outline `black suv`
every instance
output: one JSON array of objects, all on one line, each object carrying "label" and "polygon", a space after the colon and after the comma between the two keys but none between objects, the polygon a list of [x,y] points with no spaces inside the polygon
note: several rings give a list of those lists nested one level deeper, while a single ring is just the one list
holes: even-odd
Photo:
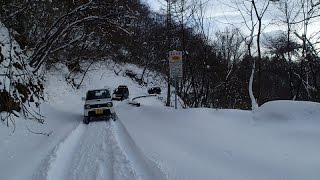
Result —
[{"label": "black suv", "polygon": [[151,87],[153,88],[149,88],[148,91],[149,94],[161,94],[161,88],[159,87]]},{"label": "black suv", "polygon": [[121,100],[121,101],[128,98],[129,96],[129,90],[127,86],[125,85],[120,85],[119,87],[115,89],[112,96],[112,100]]}]

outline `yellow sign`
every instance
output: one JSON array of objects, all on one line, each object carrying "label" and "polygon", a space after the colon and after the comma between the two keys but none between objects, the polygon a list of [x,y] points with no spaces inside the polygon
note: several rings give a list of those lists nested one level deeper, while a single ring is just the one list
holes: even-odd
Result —
[{"label": "yellow sign", "polygon": [[180,56],[173,56],[170,58],[174,61],[179,61],[181,59]]},{"label": "yellow sign", "polygon": [[169,54],[169,61],[171,62],[175,62],[182,61],[182,52],[180,51],[170,51]]},{"label": "yellow sign", "polygon": [[183,68],[182,55],[182,51],[170,51],[169,54],[169,63],[170,73],[170,77],[175,78],[182,78],[183,74]]}]

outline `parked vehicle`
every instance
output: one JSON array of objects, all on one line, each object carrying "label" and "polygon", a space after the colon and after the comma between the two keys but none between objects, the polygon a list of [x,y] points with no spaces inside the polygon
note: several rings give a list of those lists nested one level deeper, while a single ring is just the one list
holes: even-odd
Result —
[{"label": "parked vehicle", "polygon": [[109,90],[107,89],[97,89],[93,90],[89,90],[86,94],[86,97],[81,98],[85,101],[84,108],[84,116],[83,123],[87,124],[91,121],[92,121],[94,116],[97,120],[104,118],[102,119],[104,120],[109,120],[111,117],[114,121],[116,120],[116,116],[113,105]]},{"label": "parked vehicle", "polygon": [[112,100],[121,100],[121,101],[128,98],[129,96],[129,90],[127,86],[125,85],[120,85],[119,87],[115,89],[112,96]]},{"label": "parked vehicle", "polygon": [[131,78],[132,79],[133,79],[137,78],[137,74],[130,70],[126,70],[125,73],[125,75]]},{"label": "parked vehicle", "polygon": [[149,94],[161,94],[161,88],[159,87],[151,87],[153,88],[149,88],[148,91]]}]

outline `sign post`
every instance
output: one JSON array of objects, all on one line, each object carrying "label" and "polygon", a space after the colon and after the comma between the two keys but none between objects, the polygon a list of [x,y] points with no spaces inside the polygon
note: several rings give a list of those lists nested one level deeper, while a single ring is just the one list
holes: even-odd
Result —
[{"label": "sign post", "polygon": [[183,76],[182,55],[182,51],[176,51],[174,50],[169,52],[169,63],[170,73],[170,77],[174,79],[175,83],[175,109],[177,109],[177,79],[182,78]]},{"label": "sign post", "polygon": [[2,47],[0,45],[0,65],[4,60],[4,56],[2,54]]}]

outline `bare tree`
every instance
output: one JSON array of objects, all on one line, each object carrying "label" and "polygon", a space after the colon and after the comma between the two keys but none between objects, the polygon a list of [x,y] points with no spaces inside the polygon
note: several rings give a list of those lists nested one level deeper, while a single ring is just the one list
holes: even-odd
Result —
[{"label": "bare tree", "polygon": [[[254,73],[257,73],[257,91],[256,89],[257,95],[257,105],[262,103],[261,97],[262,98],[261,91],[262,93],[262,67],[261,63],[262,59],[261,44],[261,38],[262,32],[265,27],[263,27],[263,18],[270,4],[270,0],[257,1],[255,0],[247,0],[243,1],[234,1],[235,7],[232,7],[239,12],[243,19],[243,23],[249,31],[249,36],[242,36],[246,43],[248,51],[248,55],[252,58],[254,67],[253,65],[254,72],[252,71],[249,83],[249,92],[251,99],[253,108],[256,107],[256,101],[253,95],[252,86]],[[255,62],[255,58],[253,58],[252,46],[254,45],[253,41],[256,40],[255,43],[257,51],[257,62]]]},{"label": "bare tree", "polygon": [[253,54],[252,49],[253,43],[255,36],[255,30],[258,22],[254,19],[254,7],[252,3],[252,1],[243,1],[245,2],[238,1],[234,1],[235,7],[232,7],[238,11],[243,19],[243,23],[244,25],[250,33],[249,35],[242,35],[243,41],[245,42],[247,49],[247,54],[249,58],[252,62],[252,69],[250,77],[248,91],[249,89],[249,94],[251,101],[251,109],[254,110],[258,107],[258,104],[254,95],[253,90],[254,75],[256,71],[256,61],[254,57],[253,59]]},{"label": "bare tree", "polygon": [[227,101],[228,97],[232,97],[231,92],[230,92],[233,86],[230,82],[235,75],[236,75],[235,68],[239,62],[241,57],[243,57],[245,52],[244,51],[246,47],[244,47],[244,43],[242,35],[239,29],[237,28],[232,27],[228,27],[223,31],[217,31],[215,34],[214,47],[217,52],[220,56],[219,55],[221,61],[224,61],[225,67],[220,67],[223,68],[223,77],[221,78],[221,82],[224,88],[224,92],[226,93],[225,98],[226,98],[225,102],[230,104],[229,105],[228,107],[232,107],[232,99],[228,100]]},{"label": "bare tree", "polygon": [[290,95],[291,99],[294,99],[293,84],[293,74],[292,51],[292,40],[291,40],[293,25],[292,23],[295,22],[296,19],[299,14],[299,9],[297,9],[297,5],[298,5],[296,0],[281,0],[279,3],[279,8],[282,13],[284,16],[283,20],[281,21],[285,24],[286,28],[286,48],[285,52],[287,53],[287,57],[289,74],[289,87]]},{"label": "bare tree", "polygon": [[[312,93],[317,93],[317,88],[313,87],[317,85],[316,74],[311,72],[315,70],[312,66],[312,61],[310,64],[310,59],[313,59],[312,56],[317,56],[317,52],[313,51],[315,49],[312,42],[313,41],[309,38],[316,37],[318,33],[316,33],[314,37],[313,35],[310,36],[311,32],[309,30],[309,26],[314,22],[320,17],[320,1],[316,2],[312,0],[300,0],[300,17],[299,15],[300,20],[296,20],[293,24],[301,24],[302,28],[302,33],[296,32],[295,31],[295,35],[302,41],[302,54],[300,60],[300,74],[294,73],[300,79],[299,83],[294,99],[298,98],[301,92],[301,86],[303,86],[307,93],[309,99],[312,99]],[[308,81],[313,78],[313,83]],[[310,76],[314,76],[311,79]]]},{"label": "bare tree", "polygon": [[[118,7],[109,2],[95,1],[89,1],[88,3],[82,4],[69,11],[65,12],[54,21],[36,46],[35,51],[30,60],[30,66],[34,67],[34,72],[37,72],[45,62],[47,62],[51,55],[56,55],[56,53],[70,47],[86,47],[85,50],[93,50],[98,49],[103,52],[109,46],[111,38],[117,37],[116,33],[131,34],[125,27],[125,21],[129,18],[135,18],[136,13],[128,6],[125,5],[125,1],[118,1]],[[89,41],[93,43],[85,43]]]},{"label": "bare tree", "polygon": [[258,70],[257,68],[258,74],[258,81],[257,94],[258,104],[261,104],[261,83],[262,83],[261,78],[262,73],[261,62],[262,58],[261,51],[261,44],[260,42],[262,30],[262,19],[265,13],[269,6],[270,2],[270,0],[263,0],[261,5],[259,9],[257,6],[257,1],[253,0],[251,0],[251,3],[253,7],[256,17],[258,25],[257,33],[257,37],[256,41],[258,54]]}]

